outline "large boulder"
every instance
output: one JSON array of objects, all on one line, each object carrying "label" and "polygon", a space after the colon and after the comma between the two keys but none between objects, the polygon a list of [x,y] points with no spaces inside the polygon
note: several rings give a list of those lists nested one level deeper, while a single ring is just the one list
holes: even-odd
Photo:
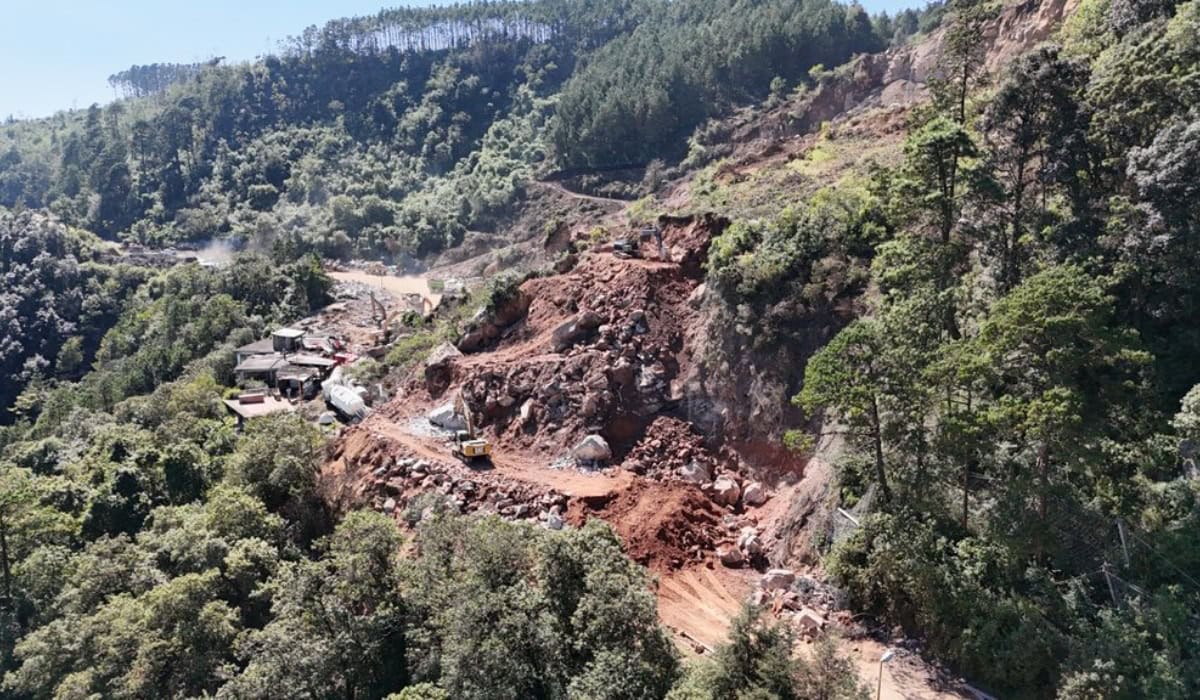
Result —
[{"label": "large boulder", "polygon": [[827,621],[825,617],[811,608],[805,607],[793,618],[801,629],[801,633],[806,636],[815,637],[825,628]]},{"label": "large boulder", "polygon": [[603,319],[595,312],[588,310],[580,313],[556,327],[552,334],[552,343],[556,352],[560,352],[569,348],[584,339],[597,329],[603,323]]},{"label": "large boulder", "polygon": [[591,434],[582,439],[574,448],[572,454],[577,460],[596,461],[605,461],[611,459],[612,455],[611,449],[606,440],[598,434]]},{"label": "large boulder", "polygon": [[458,348],[449,343],[442,343],[431,352],[424,364],[424,376],[427,391],[433,396],[440,396],[449,386],[453,379],[453,369],[454,361],[463,355]]},{"label": "large boulder", "polygon": [[712,489],[713,499],[717,502],[723,505],[733,506],[737,504],[741,494],[741,490],[736,480],[728,476],[722,476],[714,481]]},{"label": "large boulder", "polygon": [[706,483],[711,479],[711,472],[710,468],[707,464],[696,461],[692,461],[680,468],[680,476],[684,481],[698,485]]},{"label": "large boulder", "polygon": [[743,565],[745,561],[742,550],[735,546],[727,546],[718,548],[717,553],[719,561],[725,566],[733,568],[739,567]]},{"label": "large boulder", "polygon": [[465,419],[456,412],[454,406],[453,402],[448,402],[428,412],[427,417],[430,423],[441,428],[452,431],[465,430],[467,427]]},{"label": "large boulder", "polygon": [[532,300],[530,296],[518,289],[510,299],[496,308],[481,308],[465,325],[457,347],[463,352],[476,352],[486,347],[498,337],[504,329],[519,321],[527,313]]},{"label": "large boulder", "polygon": [[463,355],[461,351],[451,343],[443,342],[432,350],[424,363],[426,368],[444,365]]},{"label": "large boulder", "polygon": [[781,590],[788,590],[797,578],[793,571],[786,569],[770,569],[762,578],[760,582],[760,586],[764,591]]},{"label": "large boulder", "polygon": [[757,556],[762,554],[765,548],[757,530],[752,527],[747,527],[742,529],[737,540],[737,544],[740,549],[744,550],[747,555],[753,556]]},{"label": "large boulder", "polygon": [[750,482],[745,488],[742,495],[743,501],[747,506],[759,506],[765,503],[768,499],[768,493],[766,488],[761,482]]}]

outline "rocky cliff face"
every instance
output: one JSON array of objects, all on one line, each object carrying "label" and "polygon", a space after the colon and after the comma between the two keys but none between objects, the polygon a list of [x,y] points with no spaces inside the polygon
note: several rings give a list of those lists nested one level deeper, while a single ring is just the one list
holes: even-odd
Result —
[{"label": "rocky cliff face", "polygon": [[[863,310],[862,299],[841,299],[825,312],[795,320],[790,329],[793,342],[766,350],[753,350],[750,338],[737,332],[737,310],[726,306],[711,289],[704,294],[702,336],[706,341],[686,380],[689,420],[709,434],[717,434],[737,451],[756,477],[770,480],[800,478],[790,510],[779,522],[773,560],[782,563],[804,556],[812,527],[825,527],[828,519],[821,514],[832,472],[826,459],[842,447],[825,445],[810,461],[782,450],[782,434],[788,427],[803,427],[805,418],[790,405],[789,398],[800,391],[806,360]],[[867,127],[881,132],[902,129],[906,111],[928,99],[928,82],[937,76],[945,41],[945,28],[910,44],[878,54],[860,56],[795,102],[775,107],[758,118],[740,114],[737,126],[730,130],[733,142],[746,145],[736,166],[744,171],[771,166],[786,148],[796,148],[801,155],[823,123],[875,122]],[[1026,0],[1006,5],[984,30],[985,68],[998,79],[1010,61],[1052,37],[1064,20],[1078,6],[1078,0]],[[799,146],[780,146],[790,139]]]},{"label": "rocky cliff face", "polygon": [[[880,54],[861,58],[866,66],[863,87],[869,88],[861,101],[883,105],[910,105],[924,98],[926,83],[938,74],[938,67],[944,48],[946,30],[943,26],[921,40]],[[994,74],[1000,72],[1013,59],[1052,37],[1066,16],[1075,9],[1079,0],[1024,0],[1003,6],[998,16],[985,27],[983,42],[986,48],[985,69]]]},{"label": "rocky cliff face", "polygon": [[[784,138],[807,134],[819,128],[822,123],[843,121],[875,108],[905,109],[928,99],[927,84],[937,73],[945,42],[945,28],[939,28],[917,41],[877,54],[859,55],[848,65],[823,80],[816,88],[794,102],[785,104],[763,115],[750,127],[734,133],[734,139],[759,138],[765,133]],[[1051,39],[1066,17],[1077,7],[1079,0],[1024,0],[1003,7],[998,16],[986,25],[983,42],[986,47],[985,69],[994,74],[1000,72],[1011,60],[1041,43]]]}]

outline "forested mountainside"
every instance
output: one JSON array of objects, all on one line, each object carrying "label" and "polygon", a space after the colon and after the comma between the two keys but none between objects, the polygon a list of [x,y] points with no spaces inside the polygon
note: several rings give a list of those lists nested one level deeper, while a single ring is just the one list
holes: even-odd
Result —
[{"label": "forested mountainside", "polygon": [[[0,698],[657,698],[723,700],[863,697],[869,693],[836,632],[800,646],[789,605],[817,606],[843,635],[867,625],[908,659],[920,654],[1000,697],[1194,698],[1200,689],[1200,0],[958,0],[892,18],[825,1],[530,0],[389,11],[314,28],[253,64],[135,67],[112,76],[134,99],[0,127],[0,404]],[[334,305],[325,260],[359,257],[422,265],[472,232],[486,232],[499,249],[481,271],[513,266],[430,314],[405,314],[381,353],[351,371],[396,391],[364,424],[338,432],[290,412],[235,426],[221,400],[238,395],[235,348]],[[450,480],[434,458],[401,464],[382,436],[402,432],[453,384],[498,446],[496,467]],[[656,605],[681,573],[690,587],[784,566],[812,575],[770,572],[716,647],[676,637]],[[600,475],[547,459],[521,445],[573,446],[603,416],[612,459]],[[120,251],[114,241],[160,246],[219,238],[248,250],[220,267]],[[667,243],[641,260],[614,257],[608,242],[657,221]],[[604,494],[527,494],[532,473],[619,484]],[[678,560],[641,567],[627,556],[683,532]],[[344,490],[388,489],[350,513],[327,489],[333,480]],[[488,515],[461,514],[492,478],[505,490]],[[545,367],[561,367],[545,385],[516,386]]]},{"label": "forested mountainside", "polygon": [[589,3],[538,0],[464,4],[453,8],[397,10],[311,29],[261,61],[248,64],[133,68],[113,76],[114,83],[156,96],[0,128],[0,205],[50,208],[65,222],[105,235],[161,245],[225,235],[337,256],[356,254],[426,254],[459,242],[468,228],[493,228],[511,211],[531,174],[564,165],[643,162],[680,151],[694,126],[737,103],[764,96],[775,78],[794,86],[816,64],[834,65],[917,30],[915,12],[901,30],[874,26],[863,10],[822,0],[740,3],[617,0]]}]

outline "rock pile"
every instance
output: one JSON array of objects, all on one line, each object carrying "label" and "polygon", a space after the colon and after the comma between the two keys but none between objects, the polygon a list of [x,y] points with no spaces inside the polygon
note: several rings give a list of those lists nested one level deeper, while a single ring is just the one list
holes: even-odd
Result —
[{"label": "rock pile", "polygon": [[369,500],[376,509],[388,514],[399,515],[415,496],[424,493],[436,493],[443,497],[443,503],[462,513],[494,513],[507,519],[539,521],[554,529],[561,529],[568,500],[567,495],[553,490],[540,491],[529,484],[493,476],[483,479],[476,477],[458,463],[434,461],[407,456],[386,459],[383,464],[373,468],[365,484]]},{"label": "rock pile", "polygon": [[711,481],[718,465],[725,463],[726,459],[711,452],[706,446],[704,437],[694,430],[689,423],[671,416],[661,415],[654,418],[645,429],[645,435],[630,449],[622,465],[628,470],[666,481],[679,480],[699,486]]},{"label": "rock pile", "polygon": [[799,574],[787,569],[771,569],[762,576],[751,598],[752,604],[770,607],[776,615],[794,625],[801,635],[809,638],[818,636],[828,626],[830,617],[836,617],[841,623],[849,620],[845,611],[847,601],[841,592],[816,578]]},{"label": "rock pile", "polygon": [[636,310],[625,315],[611,310],[608,316],[585,310],[553,331],[555,354],[517,358],[505,364],[471,366],[463,382],[463,397],[482,426],[490,426],[520,442],[534,433],[559,444],[573,435],[601,432],[622,441],[636,436],[647,421],[671,401],[670,382],[678,368],[669,349],[660,343],[644,342],[638,330],[645,327],[645,314]]},{"label": "rock pile", "polygon": [[767,562],[766,556],[768,547],[761,529],[753,515],[727,513],[721,520],[721,531],[718,535],[719,546],[716,551],[718,560],[727,567],[736,568],[744,566],[763,567]]}]

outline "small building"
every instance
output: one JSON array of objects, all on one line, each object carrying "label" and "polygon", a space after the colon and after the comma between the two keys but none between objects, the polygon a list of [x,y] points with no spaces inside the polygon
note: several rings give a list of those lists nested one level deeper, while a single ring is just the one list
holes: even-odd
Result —
[{"label": "small building", "polygon": [[312,354],[302,353],[287,355],[287,362],[294,366],[314,369],[320,373],[322,379],[327,376],[337,363],[335,359]]},{"label": "small building", "polygon": [[233,399],[226,399],[222,402],[232,414],[237,417],[239,430],[243,427],[246,421],[276,413],[295,410],[293,405],[286,400],[278,399],[263,391],[246,392]]},{"label": "small building", "polygon": [[251,356],[240,362],[234,369],[238,381],[259,380],[271,387],[276,383],[276,376],[278,371],[288,366],[287,360],[277,353],[269,355],[257,355]]},{"label": "small building", "polygon": [[259,355],[269,355],[275,353],[273,339],[267,338],[250,343],[236,348],[235,353],[236,361],[239,365],[251,357]]},{"label": "small building", "polygon": [[289,399],[297,399],[310,400],[316,397],[320,390],[321,373],[317,369],[290,364],[276,372],[275,386],[280,394]]},{"label": "small building", "polygon": [[281,328],[272,333],[272,337],[273,351],[280,353],[287,353],[300,351],[302,348],[302,340],[304,336],[304,331],[293,328]]}]

